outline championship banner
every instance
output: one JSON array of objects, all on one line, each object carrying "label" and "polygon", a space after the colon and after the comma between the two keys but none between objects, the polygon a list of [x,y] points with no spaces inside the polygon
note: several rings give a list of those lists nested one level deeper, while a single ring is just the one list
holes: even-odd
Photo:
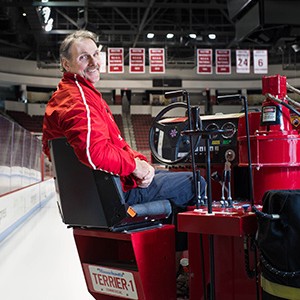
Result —
[{"label": "championship banner", "polygon": [[111,73],[124,73],[124,48],[108,48],[108,72]]},{"label": "championship banner", "polygon": [[238,49],[237,51],[236,49],[236,73],[240,73],[249,74],[250,72],[250,50],[242,50]]},{"label": "championship banner", "polygon": [[165,49],[163,48],[150,48],[149,51],[149,72],[152,73],[165,73]]},{"label": "championship banner", "polygon": [[212,74],[212,49],[197,49],[197,74]]},{"label": "championship banner", "polygon": [[216,74],[231,74],[231,51],[230,49],[226,49],[222,50],[223,49],[217,49],[215,53],[216,53]]},{"label": "championship banner", "polygon": [[145,73],[145,48],[130,48],[129,51],[129,73]]},{"label": "championship banner", "polygon": [[267,74],[268,72],[268,54],[267,50],[253,50],[253,57],[254,73],[257,74]]},{"label": "championship banner", "polygon": [[106,63],[107,57],[106,52],[102,52],[104,51],[100,52],[100,73],[106,73]]}]

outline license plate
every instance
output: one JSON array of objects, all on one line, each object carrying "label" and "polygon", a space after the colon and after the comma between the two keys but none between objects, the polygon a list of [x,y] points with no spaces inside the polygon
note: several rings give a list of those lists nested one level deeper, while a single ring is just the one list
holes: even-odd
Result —
[{"label": "license plate", "polygon": [[89,265],[88,267],[92,283],[93,289],[97,292],[110,295],[121,297],[128,299],[138,299],[138,296],[133,274],[129,272],[122,270],[103,267],[99,266]]}]

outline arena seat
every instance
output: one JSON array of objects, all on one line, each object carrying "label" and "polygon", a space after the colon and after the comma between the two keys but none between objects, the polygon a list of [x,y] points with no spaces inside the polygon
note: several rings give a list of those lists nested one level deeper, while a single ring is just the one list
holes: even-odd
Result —
[{"label": "arena seat", "polygon": [[125,134],[124,136],[124,128],[122,116],[121,114],[114,114],[113,116],[115,121],[118,126],[118,127],[120,130],[121,134],[124,138]]},{"label": "arena seat", "polygon": [[149,114],[138,115],[134,114],[135,115],[131,115],[131,120],[133,127],[136,144],[138,150],[144,150],[149,149],[149,131],[152,124],[153,119],[151,115]]},{"label": "arena seat", "polygon": [[126,231],[144,227],[160,226],[163,219],[168,218],[172,211],[171,205],[168,200],[155,201],[148,203],[129,206],[125,203],[119,177],[110,174],[99,170],[94,170],[86,166],[79,161],[72,148],[67,142],[65,138],[52,139],[49,144],[55,177],[56,188],[59,195],[58,206],[64,223],[72,227],[104,228],[113,231]]},{"label": "arena seat", "polygon": [[29,131],[38,133],[42,132],[42,130],[43,116],[41,116],[35,115],[31,116],[24,112],[20,111],[7,110],[6,113],[12,118],[20,125]]}]

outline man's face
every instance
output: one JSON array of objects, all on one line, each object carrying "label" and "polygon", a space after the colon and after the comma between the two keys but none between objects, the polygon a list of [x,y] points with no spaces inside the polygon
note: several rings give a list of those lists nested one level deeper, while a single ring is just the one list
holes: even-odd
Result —
[{"label": "man's face", "polygon": [[88,39],[80,39],[75,41],[71,46],[69,51],[70,55],[70,60],[64,58],[62,62],[63,66],[67,72],[75,73],[80,75],[88,80],[94,85],[100,78],[100,74],[99,70],[100,66],[100,52],[93,40],[86,38]]}]

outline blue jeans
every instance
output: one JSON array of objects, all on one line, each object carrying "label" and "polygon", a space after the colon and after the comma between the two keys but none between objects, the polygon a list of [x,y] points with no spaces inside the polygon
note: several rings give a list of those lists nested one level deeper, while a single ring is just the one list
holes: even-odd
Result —
[{"label": "blue jeans", "polygon": [[[154,178],[148,188],[135,188],[125,193],[125,201],[130,205],[160,200],[168,200],[172,203],[173,209],[173,214],[167,222],[172,222],[175,226],[175,245],[176,251],[183,251],[187,249],[187,234],[183,232],[178,232],[177,227],[177,214],[184,211],[188,205],[192,205],[196,204],[193,180],[193,172],[173,172],[162,170],[156,170]],[[205,180],[201,176],[201,197],[204,198],[206,184]]]},{"label": "blue jeans", "polygon": [[[136,188],[129,191],[125,193],[125,201],[130,205],[140,203],[144,203],[152,201],[163,200],[168,200],[174,205],[182,208],[187,206],[196,204],[195,199],[194,187],[193,180],[193,176],[192,172],[172,172],[164,170],[156,170],[154,178],[148,188]],[[206,184],[205,180],[201,176],[201,196],[203,197],[205,193],[205,188]]]}]

